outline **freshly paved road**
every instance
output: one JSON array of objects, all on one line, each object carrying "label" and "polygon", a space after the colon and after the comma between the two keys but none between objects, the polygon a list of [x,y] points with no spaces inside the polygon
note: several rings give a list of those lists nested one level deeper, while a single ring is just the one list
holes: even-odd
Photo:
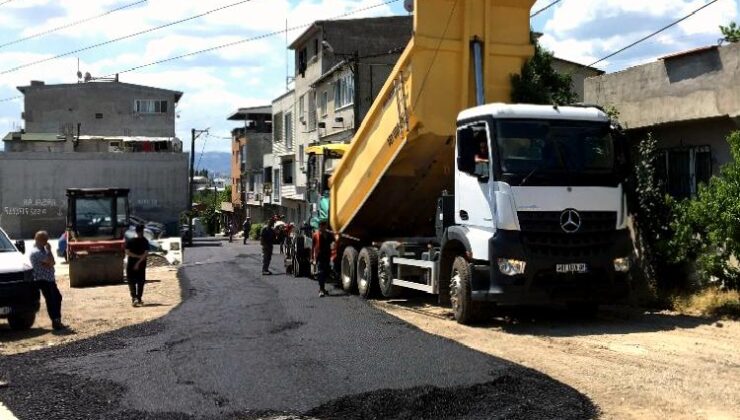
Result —
[{"label": "freshly paved road", "polygon": [[[52,418],[265,418],[281,416],[316,418],[590,418],[597,412],[591,402],[578,392],[539,373],[469,349],[454,342],[424,333],[374,308],[362,300],[333,289],[331,296],[319,298],[316,282],[282,275],[260,276],[258,246],[206,240],[187,252],[181,273],[185,302],[163,319],[68,345],[0,359],[0,378],[12,382],[8,388],[0,389],[0,399],[19,419]],[[282,272],[282,261],[276,254],[272,267],[278,273]],[[155,304],[156,296],[145,296],[145,300]]]}]

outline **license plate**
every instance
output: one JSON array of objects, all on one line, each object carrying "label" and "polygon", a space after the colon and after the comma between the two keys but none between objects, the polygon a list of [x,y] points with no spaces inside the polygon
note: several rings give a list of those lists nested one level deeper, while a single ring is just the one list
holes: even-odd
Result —
[{"label": "license plate", "polygon": [[583,263],[573,263],[569,264],[556,264],[556,273],[587,273],[588,269],[587,264]]},{"label": "license plate", "polygon": [[9,307],[0,307],[0,316],[9,315],[11,311],[11,308]]}]

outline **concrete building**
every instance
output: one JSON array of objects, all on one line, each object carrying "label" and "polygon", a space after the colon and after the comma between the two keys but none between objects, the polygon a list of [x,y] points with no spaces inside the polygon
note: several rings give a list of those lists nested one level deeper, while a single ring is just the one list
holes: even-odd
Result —
[{"label": "concrete building", "polygon": [[244,217],[251,217],[254,223],[260,221],[267,217],[263,211],[263,183],[264,169],[263,164],[264,154],[272,151],[272,110],[270,105],[254,107],[241,108],[227,118],[228,120],[241,122],[242,126],[232,130],[232,201],[236,218],[239,224],[243,223]]},{"label": "concrete building", "polygon": [[273,152],[264,158],[265,171],[264,176],[274,211],[285,215],[288,221],[299,223],[307,219],[309,212],[306,201],[305,151],[308,145],[330,142],[350,142],[356,122],[361,120],[369,109],[397,59],[410,40],[412,29],[412,17],[408,16],[388,17],[315,22],[290,45],[295,57],[294,89],[273,100]]},{"label": "concrete building", "polygon": [[665,156],[660,169],[667,181],[667,191],[675,196],[686,197],[696,193],[698,184],[707,181],[722,165],[731,159],[729,146],[725,140],[729,133],[740,128],[740,74],[737,70],[740,66],[740,44],[731,44],[723,47],[712,46],[679,53],[663,57],[656,61],[615,73],[587,79],[585,83],[585,101],[605,106],[614,106],[620,113],[620,119],[636,142],[650,132],[657,138]]},{"label": "concrete building", "polygon": [[72,130],[78,135],[144,137],[175,137],[176,106],[182,96],[182,92],[120,82],[117,81],[48,85],[41,81],[32,81],[30,85],[17,88],[24,96],[24,111],[22,115],[26,133],[51,133],[64,134],[65,130]]},{"label": "concrete building", "polygon": [[305,144],[299,143],[296,131],[296,102],[295,91],[291,90],[274,100],[272,104],[272,118],[273,124],[271,159],[266,155],[264,165],[264,203],[270,204],[272,214],[285,215],[290,222],[297,222],[305,211],[305,176],[300,169]]},{"label": "concrete building", "polygon": [[131,189],[131,212],[137,216],[166,224],[170,235],[178,235],[179,214],[187,209],[188,173],[188,155],[182,152],[182,144],[175,136],[175,106],[183,94],[175,91],[122,83],[117,78],[113,81],[55,85],[36,82],[17,88],[25,95],[23,116],[26,128],[3,137],[5,152],[0,154],[0,224],[14,237],[28,237],[41,228],[48,229],[55,236],[65,228],[66,196],[67,188],[101,188],[122,187]]}]

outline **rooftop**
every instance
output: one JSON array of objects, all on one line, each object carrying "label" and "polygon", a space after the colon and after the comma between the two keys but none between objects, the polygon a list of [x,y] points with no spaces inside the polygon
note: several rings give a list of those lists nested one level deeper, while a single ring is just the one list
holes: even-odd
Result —
[{"label": "rooftop", "polygon": [[391,21],[396,20],[400,21],[405,20],[412,20],[411,16],[400,15],[402,16],[394,16],[376,17],[353,19],[323,20],[316,21],[289,45],[289,49],[294,50],[308,40],[320,28],[328,26],[341,26],[349,23],[355,26],[361,25],[365,23],[370,23],[382,21]]},{"label": "rooftop", "polygon": [[18,86],[17,89],[24,95],[31,91],[54,89],[82,89],[95,87],[96,88],[104,86],[127,87],[140,89],[142,88],[154,91],[165,92],[169,94],[174,94],[175,98],[175,102],[179,102],[184,92],[159,88],[116,81],[75,83],[61,84],[47,84],[42,81],[32,81],[28,86]]},{"label": "rooftop", "polygon": [[272,105],[262,105],[264,106],[245,107],[241,107],[234,113],[229,116],[226,120],[236,121],[240,121],[252,119],[257,115],[264,116],[272,116]]}]

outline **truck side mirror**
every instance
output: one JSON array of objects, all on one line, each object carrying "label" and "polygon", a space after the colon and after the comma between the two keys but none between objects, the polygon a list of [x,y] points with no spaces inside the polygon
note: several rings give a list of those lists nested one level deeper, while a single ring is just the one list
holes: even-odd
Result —
[{"label": "truck side mirror", "polygon": [[16,248],[23,254],[25,254],[26,251],[25,242],[21,240],[19,240],[15,242],[15,244]]}]

